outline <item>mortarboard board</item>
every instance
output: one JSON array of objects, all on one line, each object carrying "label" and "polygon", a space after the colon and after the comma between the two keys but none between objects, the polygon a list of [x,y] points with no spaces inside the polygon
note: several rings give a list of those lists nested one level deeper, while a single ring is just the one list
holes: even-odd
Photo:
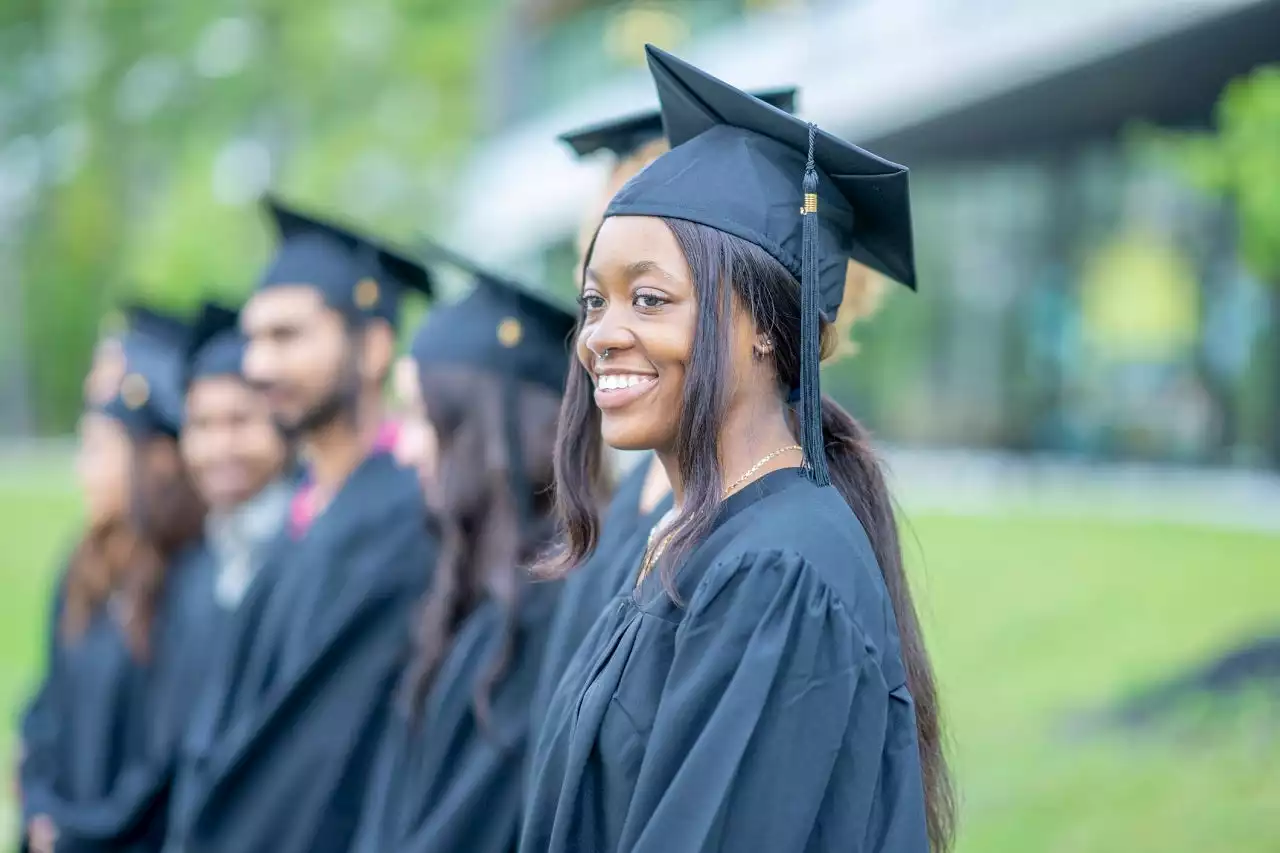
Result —
[{"label": "mortarboard board", "polygon": [[197,379],[215,376],[243,376],[242,366],[245,342],[238,328],[239,312],[216,303],[206,302],[196,319],[185,344],[185,365],[184,386],[188,387]]},{"label": "mortarboard board", "polygon": [[429,296],[433,293],[432,283],[423,266],[407,256],[351,229],[293,209],[269,195],[264,201],[277,226],[280,241],[275,255],[258,287],[261,291],[277,286],[304,285],[316,288],[330,307],[350,318],[382,319],[395,324],[403,288],[410,288]]},{"label": "mortarboard board", "polygon": [[185,342],[190,333],[190,327],[179,319],[136,305],[126,310],[126,329],[120,336],[124,360],[124,373],[114,394],[97,407],[98,411],[121,422],[131,434],[139,438],[159,434],[177,437],[182,419],[182,358]]},{"label": "mortarboard board", "polygon": [[[650,110],[594,124],[560,135],[559,139],[571,147],[577,157],[586,157],[600,150],[608,150],[619,160],[625,159],[647,144],[664,136],[663,119],[661,110]],[[788,113],[795,112],[795,99],[797,91],[794,87],[788,87],[754,92],[754,96]]]},{"label": "mortarboard board", "polygon": [[802,427],[801,443],[812,478],[821,484],[829,482],[821,435],[819,378],[819,316],[833,322],[842,299],[848,262],[852,258],[914,289],[916,283],[906,168],[852,145],[729,85],[650,44],[645,50],[660,101],[664,126],[672,148],[624,185],[606,210],[605,217],[632,215],[676,218],[706,225],[760,246],[801,282],[801,381],[798,394]]},{"label": "mortarboard board", "polygon": [[422,366],[443,364],[474,367],[512,379],[547,388],[558,394],[562,392],[569,367],[569,339],[576,326],[577,316],[532,293],[525,287],[484,270],[470,260],[434,242],[426,241],[424,252],[428,261],[437,260],[472,275],[475,286],[467,296],[452,304],[435,306],[415,335],[410,353]]}]

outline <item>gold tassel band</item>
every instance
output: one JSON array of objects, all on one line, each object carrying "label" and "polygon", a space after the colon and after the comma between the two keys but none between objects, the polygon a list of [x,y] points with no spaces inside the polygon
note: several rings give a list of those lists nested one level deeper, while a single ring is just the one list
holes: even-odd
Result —
[{"label": "gold tassel band", "polygon": [[818,197],[816,193],[806,193],[804,196],[804,205],[802,209],[802,214],[816,213],[818,209]]}]

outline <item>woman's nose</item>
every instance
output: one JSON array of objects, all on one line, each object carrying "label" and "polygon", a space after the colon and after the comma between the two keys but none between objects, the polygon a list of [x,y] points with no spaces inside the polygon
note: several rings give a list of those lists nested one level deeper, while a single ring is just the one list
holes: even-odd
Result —
[{"label": "woman's nose", "polygon": [[627,348],[630,344],[632,338],[623,321],[611,315],[615,312],[607,312],[598,321],[585,329],[583,333],[585,347],[598,358],[604,357],[606,352],[611,352]]}]

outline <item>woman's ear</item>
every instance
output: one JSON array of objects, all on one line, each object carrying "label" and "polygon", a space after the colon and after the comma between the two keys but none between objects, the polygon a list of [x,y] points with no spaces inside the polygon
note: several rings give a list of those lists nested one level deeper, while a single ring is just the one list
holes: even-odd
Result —
[{"label": "woman's ear", "polygon": [[772,338],[764,332],[757,333],[753,347],[753,357],[757,360],[761,360],[772,355],[774,350],[774,344]]}]

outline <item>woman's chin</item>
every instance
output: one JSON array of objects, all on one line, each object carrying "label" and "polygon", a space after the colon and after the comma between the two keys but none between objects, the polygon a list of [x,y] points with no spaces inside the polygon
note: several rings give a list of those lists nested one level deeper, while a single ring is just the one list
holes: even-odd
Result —
[{"label": "woman's chin", "polygon": [[647,425],[627,423],[621,418],[611,418],[607,416],[602,421],[601,434],[604,441],[611,449],[622,451],[648,451],[660,446],[661,442],[656,437],[656,431]]}]

